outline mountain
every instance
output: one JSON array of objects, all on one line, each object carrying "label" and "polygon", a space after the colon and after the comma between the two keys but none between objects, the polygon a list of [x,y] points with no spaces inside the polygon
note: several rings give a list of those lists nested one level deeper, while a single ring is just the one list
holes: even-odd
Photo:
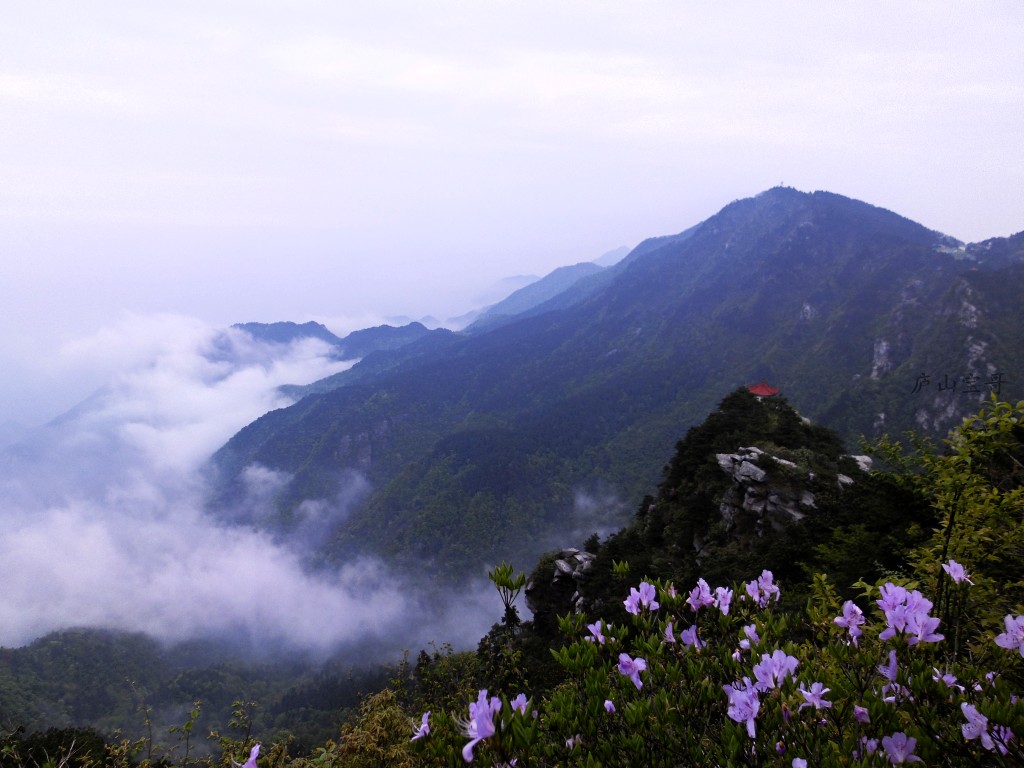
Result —
[{"label": "mountain", "polygon": [[572,284],[567,290],[497,328],[416,341],[386,356],[371,355],[334,381],[336,388],[309,395],[289,408],[269,413],[241,431],[214,456],[222,482],[216,501],[237,511],[252,507],[247,468],[257,465],[280,472],[288,480],[261,519],[282,534],[302,526],[305,500],[334,500],[355,472],[373,489],[361,504],[339,516],[321,556],[346,559],[362,552],[428,564],[451,579],[503,559],[525,564],[552,547],[618,528],[632,503],[658,482],[652,469],[684,432],[734,388],[767,378],[802,414],[839,431],[851,446],[859,436],[915,427],[941,435],[992,392],[1008,400],[1021,394],[1024,269],[1019,236],[969,246],[886,210],[830,193],[774,188],[752,198],[735,201],[704,222],[675,235],[644,241],[619,263]]},{"label": "mountain", "polygon": [[627,246],[621,246],[607,252],[597,259],[593,260],[593,263],[602,267],[609,267],[616,264],[629,254],[631,249]]},{"label": "mountain", "polygon": [[374,352],[394,350],[421,339],[430,332],[421,322],[410,322],[399,327],[384,325],[355,331],[340,339],[320,323],[310,322],[299,324],[292,322],[257,323],[257,322],[234,324],[233,328],[245,331],[257,340],[283,344],[306,338],[320,339],[335,348],[338,359],[345,360],[361,359]]},{"label": "mountain", "polygon": [[568,290],[582,278],[601,272],[603,268],[593,263],[586,262],[558,268],[541,279],[517,290],[503,300],[487,308],[467,330],[472,331],[480,331],[508,321],[512,318],[534,309]]},{"label": "mountain", "polygon": [[317,338],[333,346],[339,346],[343,341],[331,332],[322,324],[311,321],[303,324],[299,324],[292,322],[281,322],[267,323],[251,322],[235,324],[233,327],[244,331],[257,340],[283,344],[287,344],[299,339],[308,338]]}]

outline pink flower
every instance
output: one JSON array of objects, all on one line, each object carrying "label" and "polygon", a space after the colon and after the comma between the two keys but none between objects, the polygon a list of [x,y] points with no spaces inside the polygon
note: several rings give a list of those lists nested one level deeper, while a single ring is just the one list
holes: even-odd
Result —
[{"label": "pink flower", "polygon": [[630,595],[624,602],[627,612],[633,615],[639,615],[641,606],[645,607],[653,611],[659,610],[660,605],[655,599],[656,595],[656,591],[653,585],[645,581],[639,585],[639,589],[635,588],[631,588]]},{"label": "pink flower", "polygon": [[501,700],[497,697],[488,698],[487,689],[481,689],[477,702],[469,704],[470,716],[468,720],[461,723],[464,732],[470,739],[461,752],[466,762],[473,762],[473,750],[479,742],[494,735],[496,730],[493,720],[494,715],[501,711]]},{"label": "pink flower", "polygon": [[716,587],[713,605],[720,610],[723,615],[728,615],[730,609],[731,601],[733,597],[733,591],[725,587]]},{"label": "pink flower", "polygon": [[969,741],[978,738],[986,750],[992,750],[995,746],[987,727],[988,719],[983,715],[972,705],[966,702],[962,702],[961,707],[962,713],[968,722],[962,726],[962,733],[965,739]]},{"label": "pink flower", "polygon": [[880,587],[881,599],[876,601],[883,611],[891,610],[898,605],[906,602],[907,596],[907,590],[904,588],[888,582]]},{"label": "pink flower", "polygon": [[801,683],[799,691],[805,700],[799,707],[800,710],[807,706],[813,706],[817,709],[826,708],[830,708],[832,703],[824,699],[824,695],[831,690],[828,688],[824,688],[822,682],[813,682],[810,690],[805,689]]},{"label": "pink flower", "polygon": [[249,759],[243,764],[242,768],[257,768],[257,760],[260,750],[260,744],[257,744],[251,749]]},{"label": "pink flower", "polygon": [[918,591],[908,592],[903,588],[888,583],[881,588],[883,597],[877,604],[883,608],[888,626],[878,637],[882,640],[887,640],[899,633],[906,633],[908,637],[908,644],[913,645],[922,642],[937,642],[943,639],[943,635],[935,632],[941,620],[928,614],[934,605]]},{"label": "pink flower", "polygon": [[756,624],[752,624],[743,626],[743,632],[746,637],[740,640],[739,644],[742,649],[747,650],[751,649],[751,644],[757,644],[760,640],[759,636],[756,630]]},{"label": "pink flower", "polygon": [[528,701],[525,693],[521,693],[511,700],[510,705],[513,710],[518,710],[521,714],[525,715],[526,713]]},{"label": "pink flower", "polygon": [[664,641],[670,644],[674,644],[676,641],[671,620],[669,620],[666,625],[664,632]]},{"label": "pink flower", "polygon": [[890,682],[895,682],[898,668],[897,663],[896,654],[894,650],[890,650],[888,664],[883,664],[878,667],[879,672]]},{"label": "pink flower", "polygon": [[858,639],[863,633],[860,628],[865,622],[862,611],[853,601],[847,600],[843,606],[843,612],[841,616],[837,617],[833,620],[836,625],[841,627],[847,629],[854,645],[858,645]]},{"label": "pink flower", "polygon": [[697,632],[697,626],[694,625],[681,632],[680,637],[681,642],[687,647],[693,647],[698,650],[704,647],[705,644],[699,639]]},{"label": "pink flower", "polygon": [[908,736],[902,732],[896,732],[891,736],[887,736],[882,739],[882,745],[891,764],[901,764],[905,762],[922,762],[921,758],[913,754],[914,749],[916,745],[916,739]]},{"label": "pink flower", "polygon": [[722,686],[729,700],[727,715],[736,722],[746,724],[748,735],[753,739],[756,735],[756,728],[755,721],[760,705],[757,691],[748,677],[744,677],[742,683],[737,682],[732,685]]},{"label": "pink flower", "polygon": [[643,658],[637,657],[635,660],[625,653],[620,653],[619,658],[618,671],[624,676],[629,677],[637,689],[641,689],[643,684],[640,678],[640,673],[648,668],[646,662]]},{"label": "pink flower", "polygon": [[415,731],[413,736],[410,741],[414,741],[424,737],[430,733],[429,721],[430,711],[428,711],[423,714],[420,726]]},{"label": "pink flower", "polygon": [[781,650],[775,650],[772,655],[763,654],[759,663],[753,667],[753,671],[757,680],[755,687],[761,691],[771,690],[779,686],[786,678],[794,672],[799,662],[796,658],[788,655]]},{"label": "pink flower", "polygon": [[950,577],[954,583],[959,583],[966,582],[973,585],[974,583],[967,574],[963,566],[951,559],[949,562],[942,565],[944,570]]},{"label": "pink flower", "polygon": [[710,606],[714,604],[714,599],[711,594],[710,587],[704,579],[700,577],[696,587],[690,591],[687,602],[696,613],[701,607]]},{"label": "pink flower", "polygon": [[745,588],[748,595],[762,608],[766,607],[773,597],[775,602],[778,602],[780,595],[780,589],[774,584],[772,572],[766,569],[756,581],[749,582]]},{"label": "pink flower", "polygon": [[1006,615],[1004,619],[1006,631],[995,638],[995,643],[1000,647],[1011,650],[1018,650],[1023,657],[1024,655],[1024,616],[1016,616]]},{"label": "pink flower", "polygon": [[958,684],[956,676],[951,673],[941,673],[938,669],[933,667],[933,679],[937,682],[943,682],[948,688],[956,688],[963,692],[964,690],[964,686]]}]

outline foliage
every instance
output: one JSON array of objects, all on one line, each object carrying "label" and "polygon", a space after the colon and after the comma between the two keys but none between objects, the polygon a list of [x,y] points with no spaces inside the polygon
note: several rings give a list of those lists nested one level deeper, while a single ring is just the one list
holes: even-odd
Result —
[{"label": "foliage", "polygon": [[[12,732],[0,741],[2,766],[131,765],[231,766],[242,762],[258,740],[266,740],[257,767],[465,766],[467,757],[484,764],[527,766],[778,766],[823,765],[875,766],[919,760],[928,765],[1014,766],[1024,763],[1024,701],[1016,698],[1024,681],[1024,406],[993,401],[951,434],[942,453],[917,440],[910,455],[891,439],[877,446],[890,468],[854,483],[868,489],[855,503],[871,502],[858,523],[834,511],[787,540],[790,554],[809,546],[804,568],[835,557],[844,576],[863,571],[852,586],[818,572],[803,586],[783,580],[753,561],[774,550],[752,548],[742,581],[679,580],[654,545],[650,505],[627,530],[594,548],[607,565],[603,583],[609,596],[586,612],[551,617],[552,603],[523,623],[514,604],[527,579],[504,563],[489,574],[502,599],[503,615],[474,654],[438,646],[395,669],[390,687],[364,697],[354,718],[338,725],[337,737],[311,750],[296,750],[248,700],[235,700],[224,733],[215,728],[205,752],[191,742],[206,714],[197,702],[184,712],[184,723],[169,730],[182,738],[177,747],[154,749],[153,736],[104,740],[96,731]],[[891,536],[879,550],[908,547],[882,568],[857,552],[886,519],[883,500],[888,494],[915,510],[890,519]],[[799,454],[803,447],[763,434],[803,463],[842,461],[822,434],[818,452]],[[528,658],[543,635],[546,654],[561,674],[534,678]],[[669,494],[694,481],[681,460],[670,465],[660,493]],[[781,405],[773,405],[782,424],[790,419]],[[631,551],[643,554],[644,563],[626,562]],[[691,448],[684,439],[676,457]],[[751,403],[738,397],[739,412]]]}]

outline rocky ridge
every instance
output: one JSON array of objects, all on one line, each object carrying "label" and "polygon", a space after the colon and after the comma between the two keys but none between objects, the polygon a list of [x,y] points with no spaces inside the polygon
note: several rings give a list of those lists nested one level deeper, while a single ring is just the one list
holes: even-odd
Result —
[{"label": "rocky ridge", "polygon": [[[769,453],[755,446],[741,447],[736,453],[717,453],[715,457],[719,467],[733,480],[723,495],[719,507],[722,519],[733,538],[741,539],[751,536],[762,536],[770,529],[778,533],[789,523],[802,520],[808,512],[816,508],[816,493],[828,485],[841,490],[855,482],[849,475],[837,472],[834,477],[826,477],[791,460]],[[869,472],[872,460],[867,456],[850,456],[861,472]],[[699,552],[703,547],[703,542],[696,536],[693,547]]]}]

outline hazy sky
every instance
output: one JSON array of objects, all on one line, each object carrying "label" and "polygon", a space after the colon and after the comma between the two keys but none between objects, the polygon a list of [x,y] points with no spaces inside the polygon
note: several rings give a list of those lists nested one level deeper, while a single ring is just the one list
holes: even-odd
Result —
[{"label": "hazy sky", "polygon": [[215,326],[238,321],[321,320],[340,333],[397,314],[449,316],[466,310],[498,278],[595,258],[614,247],[685,229],[730,202],[781,182],[804,190],[827,189],[881,205],[966,241],[1024,230],[1024,4],[1017,2],[716,3],[712,2],[407,2],[289,1],[53,2],[6,3],[0,33],[0,385],[0,419],[40,420],[59,413],[100,383],[121,357],[93,367],[78,352],[152,314],[184,316]]},{"label": "hazy sky", "polygon": [[[443,602],[438,615],[417,617],[424,638],[409,636],[410,593],[372,562],[313,577],[302,567],[303,541],[276,542],[256,531],[223,525],[203,513],[203,462],[235,431],[281,401],[278,384],[311,381],[338,368],[315,343],[275,350],[222,327],[237,321],[320,320],[340,334],[396,315],[449,317],[467,310],[502,276],[549,271],[652,236],[680,232],[732,201],[782,183],[806,190],[827,189],[883,206],[966,241],[1024,230],[1024,2],[914,2],[484,2],[202,1],[62,3],[39,1],[4,4],[0,43],[0,446],[7,420],[37,423],[54,417],[105,385],[87,404],[0,462],[0,560],[13,575],[0,592],[0,644],[20,643],[60,626],[87,624],[146,630],[168,638],[215,631],[321,649],[377,635],[397,643],[477,637],[496,618],[493,591],[471,589],[478,628],[466,623],[467,594]],[[365,477],[341,477],[336,495],[308,504],[310,534],[338,520],[369,489]],[[288,479],[253,467],[253,493]]]}]

